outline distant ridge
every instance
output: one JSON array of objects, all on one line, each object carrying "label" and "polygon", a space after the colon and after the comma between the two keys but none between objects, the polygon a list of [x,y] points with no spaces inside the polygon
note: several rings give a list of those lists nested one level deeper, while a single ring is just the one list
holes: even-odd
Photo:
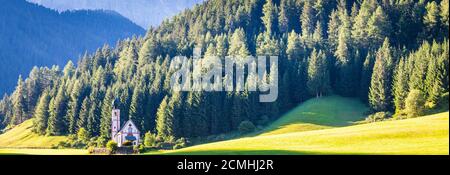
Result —
[{"label": "distant ridge", "polygon": [[73,10],[88,9],[101,9],[112,10],[117,12],[124,16],[133,21],[137,24],[146,29],[152,26],[157,27],[163,20],[175,15],[180,12],[187,8],[193,7],[194,5],[206,1],[204,0],[169,0],[171,1],[163,0],[135,0],[131,1],[127,0],[27,0],[27,1],[42,5],[49,8],[55,9],[59,11]]},{"label": "distant ridge", "polygon": [[114,46],[118,40],[130,37],[134,35],[141,35],[145,34],[145,30],[114,11],[96,10],[88,10],[59,12],[34,4],[22,0],[2,1],[0,8],[0,75],[1,79],[0,84],[0,94],[10,93],[15,85],[20,74],[26,77],[33,66],[38,66],[65,65],[70,58],[76,62],[79,56],[86,52],[92,52],[106,44]]}]

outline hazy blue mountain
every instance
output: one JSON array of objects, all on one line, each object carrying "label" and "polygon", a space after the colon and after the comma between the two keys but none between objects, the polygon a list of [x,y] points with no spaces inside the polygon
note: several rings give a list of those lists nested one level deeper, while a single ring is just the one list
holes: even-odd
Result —
[{"label": "hazy blue mountain", "polygon": [[150,26],[157,26],[161,23],[163,19],[170,17],[185,9],[193,6],[198,3],[205,1],[203,0],[28,0],[29,2],[33,2],[60,11],[70,10],[87,9],[101,9],[112,10],[117,12],[133,21],[137,24],[147,29]]},{"label": "hazy blue mountain", "polygon": [[50,66],[55,64],[64,65],[70,59],[77,60],[79,56],[87,51],[92,52],[106,43],[114,46],[118,40],[136,35],[141,35],[145,33],[145,30],[119,14],[112,11],[89,10],[64,12],[62,13],[34,4],[21,0],[2,0],[0,7],[0,94],[7,92],[11,92],[17,81],[19,75],[22,74],[26,77],[33,66]]}]

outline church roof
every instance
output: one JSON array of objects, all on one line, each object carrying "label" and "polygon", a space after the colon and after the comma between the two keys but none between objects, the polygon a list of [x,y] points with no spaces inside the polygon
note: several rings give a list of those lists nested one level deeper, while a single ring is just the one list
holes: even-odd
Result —
[{"label": "church roof", "polygon": [[139,129],[137,127],[131,119],[130,119],[123,125],[118,133],[121,133],[125,128],[127,126],[130,124],[136,129],[138,133],[140,133]]},{"label": "church roof", "polygon": [[115,98],[112,103],[113,110],[114,109],[119,109],[120,101],[118,98]]}]

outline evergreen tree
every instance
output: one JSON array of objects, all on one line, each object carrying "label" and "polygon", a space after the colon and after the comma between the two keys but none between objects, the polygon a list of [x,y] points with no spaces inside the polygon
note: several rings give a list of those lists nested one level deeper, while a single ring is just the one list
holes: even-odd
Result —
[{"label": "evergreen tree", "polygon": [[316,27],[312,36],[312,40],[313,40],[315,46],[317,47],[321,47],[323,44],[323,34],[321,22],[317,21],[316,26]]},{"label": "evergreen tree", "polygon": [[314,49],[309,59],[308,74],[308,81],[307,85],[310,93],[318,98],[319,97],[323,95],[327,94],[330,88],[330,82],[328,64],[325,54],[320,50],[318,52]]},{"label": "evergreen tree", "polygon": [[373,71],[369,93],[369,103],[371,107],[374,111],[387,111],[391,110],[392,96],[391,85],[392,87],[392,75],[394,63],[391,49],[388,38],[386,38],[382,46],[377,52],[375,61]]},{"label": "evergreen tree", "polygon": [[144,102],[146,102],[145,96],[144,95],[144,91],[143,87],[139,86],[134,89],[133,96],[131,101],[130,110],[130,119],[137,122],[136,123],[136,124],[139,130],[143,130],[144,128],[143,115],[144,117]]},{"label": "evergreen tree", "polygon": [[139,67],[141,67],[152,62],[153,59],[157,59],[156,58],[159,54],[160,56],[160,52],[159,52],[161,49],[158,42],[157,42],[153,33],[149,33],[148,36],[149,36],[143,45],[138,54],[138,63]]},{"label": "evergreen tree", "polygon": [[405,58],[401,58],[397,66],[394,73],[393,86],[394,104],[396,113],[397,113],[401,111],[405,108],[405,100],[408,94],[409,90],[408,84],[409,76],[409,75],[406,68]]},{"label": "evergreen tree", "polygon": [[5,94],[0,102],[0,114],[3,118],[4,119],[0,120],[0,125],[2,125],[4,127],[8,126],[10,123],[11,117],[12,119],[13,114],[12,110],[13,106],[11,99],[7,94]]},{"label": "evergreen tree", "polygon": [[436,1],[430,1],[432,2],[428,2],[426,6],[426,13],[424,17],[423,22],[425,24],[424,33],[425,31],[424,35],[426,35],[425,39],[432,39],[440,37],[441,33],[440,28],[441,30],[440,24],[441,26],[440,15],[440,10],[438,5]]},{"label": "evergreen tree", "polygon": [[104,138],[111,138],[110,131],[111,133],[111,121],[112,113],[111,113],[113,108],[112,104],[114,100],[115,100],[114,95],[111,89],[108,89],[102,102],[101,114],[100,121],[100,136]]},{"label": "evergreen tree", "polygon": [[372,53],[369,52],[363,64],[361,76],[360,87],[360,93],[359,91],[360,99],[364,102],[368,102],[368,98],[369,88],[370,87],[373,70],[375,59]]},{"label": "evergreen tree", "polygon": [[61,86],[58,90],[57,94],[51,101],[49,109],[49,115],[47,127],[46,131],[47,135],[52,135],[52,136],[65,134],[67,129],[66,121],[64,119],[64,115],[66,114],[67,106],[67,96],[63,86]]},{"label": "evergreen tree", "polygon": [[328,44],[332,52],[335,52],[337,48],[339,39],[339,31],[341,24],[338,13],[336,10],[333,10],[330,16],[330,20],[328,23]]},{"label": "evergreen tree", "polygon": [[431,51],[430,45],[428,42],[424,42],[417,52],[413,55],[413,67],[409,83],[409,87],[412,89],[416,89],[426,93],[426,88],[425,84],[426,74],[429,62],[430,59],[431,61],[431,55],[430,51]]},{"label": "evergreen tree", "polygon": [[309,46],[311,46],[312,42],[311,44],[313,31],[314,33],[316,18],[315,20],[315,15],[316,15],[311,3],[310,0],[306,0],[303,6],[303,8],[302,13],[300,18],[301,24],[302,34],[301,36],[304,42]]},{"label": "evergreen tree", "polygon": [[86,129],[87,131],[90,136],[98,135],[100,131],[100,112],[101,106],[102,92],[103,94],[102,90],[100,90],[94,89],[89,98],[90,98],[91,105],[88,114],[87,126]]},{"label": "evergreen tree", "polygon": [[270,35],[274,34],[274,32],[276,32],[278,28],[278,20],[277,16],[278,12],[277,8],[278,9],[272,1],[273,0],[267,0],[266,4],[263,7],[263,17],[261,17],[267,33]]},{"label": "evergreen tree", "polygon": [[34,118],[33,123],[33,131],[38,134],[41,135],[45,135],[46,131],[49,114],[49,107],[50,99],[51,99],[48,93],[48,91],[44,91],[39,100],[39,102],[34,113],[35,120]]},{"label": "evergreen tree", "polygon": [[443,32],[446,33],[447,33],[447,37],[448,37],[449,23],[449,0],[442,0],[440,4],[440,11],[441,21],[444,27],[444,29],[446,29],[447,30]]},{"label": "evergreen tree", "polygon": [[356,45],[360,46],[362,48],[368,48],[370,42],[369,41],[370,37],[369,36],[369,27],[368,29],[369,22],[376,9],[377,5],[377,4],[376,0],[363,0],[358,14],[355,18],[354,24],[352,30],[352,37],[354,38]]},{"label": "evergreen tree", "polygon": [[85,97],[83,101],[80,109],[78,121],[77,119],[77,131],[80,128],[85,128],[87,125],[88,116],[89,116],[90,101],[88,97]]},{"label": "evergreen tree", "polygon": [[81,104],[83,99],[85,95],[85,88],[82,82],[83,81],[76,81],[70,95],[70,100],[68,106],[68,111],[67,115],[68,119],[68,127],[69,133],[74,134],[76,133],[77,123],[80,107],[81,109]]},{"label": "evergreen tree", "polygon": [[367,26],[368,30],[368,36],[372,42],[372,46],[377,47],[381,45],[385,37],[390,37],[390,32],[392,32],[390,22],[388,17],[383,10],[379,5],[372,16],[369,21]]},{"label": "evergreen tree", "polygon": [[21,76],[19,76],[19,78],[16,89],[14,92],[12,100],[13,108],[13,117],[11,120],[11,125],[16,125],[21,123],[26,119],[26,115],[25,111],[26,107],[25,101],[26,101],[25,97],[26,92],[25,90],[24,83]]},{"label": "evergreen tree", "polygon": [[158,109],[157,114],[156,125],[156,129],[158,133],[158,136],[165,138],[170,137],[168,136],[173,136],[173,130],[172,126],[167,125],[172,123],[170,116],[170,114],[168,113],[172,112],[168,110],[168,103],[169,99],[166,95],[161,103]]},{"label": "evergreen tree", "polygon": [[168,135],[170,135],[176,137],[176,138],[182,136],[182,132],[180,128],[180,124],[182,117],[182,100],[180,92],[174,92],[171,97],[167,105],[167,109],[168,113],[167,119],[165,120],[166,124],[166,128],[167,127],[171,127],[170,129],[168,128],[167,131]]},{"label": "evergreen tree", "polygon": [[300,61],[303,57],[302,58],[303,54],[300,39],[298,34],[293,31],[290,34],[289,32],[288,39],[286,52],[288,59],[289,60],[294,62],[296,61]]},{"label": "evergreen tree", "polygon": [[269,33],[261,33],[257,38],[257,46],[256,51],[257,55],[265,55],[269,56],[280,55],[280,50],[279,45],[276,39],[270,36]]},{"label": "evergreen tree", "polygon": [[246,36],[243,29],[241,28],[235,30],[231,38],[230,43],[228,54],[230,56],[240,56],[241,58],[245,58],[250,55],[246,42]]},{"label": "evergreen tree", "polygon": [[288,4],[290,0],[281,0],[280,3],[278,18],[278,23],[279,29],[278,29],[281,33],[285,33],[289,32],[290,27],[289,24],[289,19],[290,13],[289,15],[290,9],[289,11],[290,5],[291,4]]}]

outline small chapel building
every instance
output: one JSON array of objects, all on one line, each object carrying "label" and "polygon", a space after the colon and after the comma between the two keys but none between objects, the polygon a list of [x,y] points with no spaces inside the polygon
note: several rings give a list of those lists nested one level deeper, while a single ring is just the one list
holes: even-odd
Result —
[{"label": "small chapel building", "polygon": [[111,128],[112,132],[111,134],[112,140],[116,142],[120,148],[121,147],[122,147],[124,143],[128,141],[132,143],[133,146],[138,145],[139,145],[141,139],[140,138],[140,132],[134,123],[131,119],[127,121],[124,125],[120,125],[121,118],[120,117],[120,110],[118,104],[118,100],[114,100],[112,106],[113,107],[112,112],[112,117]]}]

